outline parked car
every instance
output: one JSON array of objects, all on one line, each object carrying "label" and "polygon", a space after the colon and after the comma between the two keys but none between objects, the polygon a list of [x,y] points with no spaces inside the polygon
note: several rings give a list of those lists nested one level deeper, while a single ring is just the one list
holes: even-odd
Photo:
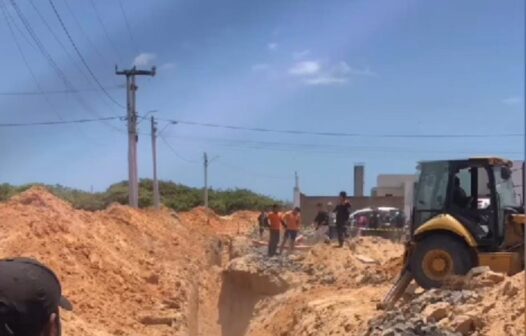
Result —
[{"label": "parked car", "polygon": [[402,210],[394,207],[382,207],[370,208],[370,207],[355,211],[350,216],[350,236],[363,235],[381,236],[385,238],[398,239],[402,236],[404,227],[406,223],[406,218]]}]

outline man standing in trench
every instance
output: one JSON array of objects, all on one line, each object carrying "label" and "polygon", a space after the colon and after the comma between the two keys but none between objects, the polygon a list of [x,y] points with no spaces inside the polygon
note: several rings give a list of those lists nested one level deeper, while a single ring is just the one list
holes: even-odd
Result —
[{"label": "man standing in trench", "polygon": [[268,214],[267,218],[269,225],[269,232],[268,255],[270,257],[276,255],[277,249],[279,243],[281,228],[282,224],[284,227],[284,224],[281,215],[279,212],[279,207],[276,203],[272,207],[272,212]]},{"label": "man standing in trench", "polygon": [[291,211],[287,212],[283,217],[283,221],[286,229],[284,237],[280,247],[280,254],[282,254],[285,245],[288,239],[290,239],[290,249],[289,254],[292,254],[294,250],[296,238],[300,227],[301,218],[300,217],[300,208],[296,207]]},{"label": "man standing in trench", "polygon": [[335,207],[334,212],[336,215],[336,226],[338,238],[339,246],[340,248],[343,247],[344,240],[346,227],[348,223],[351,210],[351,205],[347,198],[347,195],[345,191],[341,191],[339,195],[339,204]]}]

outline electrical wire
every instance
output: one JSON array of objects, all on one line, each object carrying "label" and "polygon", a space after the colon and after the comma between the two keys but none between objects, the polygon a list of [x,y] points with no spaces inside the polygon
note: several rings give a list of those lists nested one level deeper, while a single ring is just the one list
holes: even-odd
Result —
[{"label": "electrical wire", "polygon": [[[35,73],[32,68],[28,59],[25,54],[21,45],[14,31],[13,26],[15,24],[13,19],[10,15],[7,10],[6,5],[2,0],[2,10],[4,18],[13,39],[21,57],[23,62],[29,73],[39,93],[43,92],[42,91],[42,87],[39,82]],[[50,101],[45,97],[46,102],[52,107],[52,109],[60,120],[64,120],[63,119],[62,115],[55,109]]]},{"label": "electrical wire", "polygon": [[80,65],[62,42],[44,16],[35,4],[33,0],[28,1],[32,7],[46,27],[51,34],[55,41],[56,41],[75,67],[79,72],[87,81],[91,83],[91,79],[85,72],[81,65]]},{"label": "electrical wire", "polygon": [[113,40],[110,36],[109,32],[98,10],[94,1],[95,0],[89,0],[90,3],[95,13],[95,15],[99,23],[108,42],[118,59],[123,60],[120,53],[117,48],[116,45]]},{"label": "electrical wire", "polygon": [[[95,89],[87,89],[65,90],[49,90],[27,91],[12,91],[0,92],[0,96],[28,96],[39,95],[62,94],[67,94],[81,92],[97,92],[100,90],[97,88]],[[122,86],[118,85],[113,86],[106,86],[106,90],[113,90],[122,89]]]},{"label": "electrical wire", "polygon": [[118,61],[110,57],[100,51],[96,43],[93,42],[88,33],[83,27],[75,12],[67,0],[62,0],[62,1],[72,20],[80,32],[84,37],[89,46],[90,51],[94,52],[104,63],[110,64],[114,64]]},{"label": "electrical wire", "polygon": [[222,124],[209,123],[190,121],[173,120],[165,119],[158,119],[165,121],[183,125],[226,129],[257,132],[268,133],[275,133],[299,135],[330,136],[328,137],[355,137],[378,138],[484,138],[507,137],[522,137],[525,135],[519,133],[497,134],[379,134],[357,133],[335,132],[322,132],[298,130],[274,129],[238,126]]},{"label": "electrical wire", "polygon": [[[89,113],[97,117],[98,118],[102,117],[95,111],[84,101],[80,95],[78,95],[78,91],[69,80],[65,74],[51,55],[46,48],[19,7],[15,0],[9,0],[15,12],[18,17],[39,51],[46,60],[51,67],[62,81],[66,88],[74,92],[74,96],[79,104]],[[122,130],[114,126],[103,121],[104,124],[113,130],[118,132],[122,132]]]},{"label": "electrical wire", "polygon": [[[258,141],[243,139],[232,139],[216,138],[198,137],[176,136],[167,136],[191,143],[201,142],[210,143],[219,146],[235,148],[245,150],[263,150],[295,153],[299,152],[325,154],[336,154],[351,155],[357,152],[404,153],[418,154],[421,153],[456,154],[458,155],[463,154],[472,155],[475,151],[464,151],[432,150],[415,150],[414,147],[400,147],[378,146],[358,146],[344,145],[322,144],[293,143]],[[509,151],[500,151],[497,153],[493,153],[502,155],[507,154],[519,155],[519,152]]]},{"label": "electrical wire", "polygon": [[281,180],[290,180],[290,177],[286,176],[282,176],[270,175],[258,172],[248,169],[240,167],[239,166],[230,164],[223,161],[218,161],[217,163],[226,167],[230,169],[233,169],[251,176],[254,176],[259,178],[263,178]]},{"label": "electrical wire", "polygon": [[86,60],[82,54],[79,49],[68,30],[53,1],[54,0],[48,0],[63,30],[78,56],[82,63],[85,67],[88,72],[97,85],[106,96],[111,101],[116,105],[120,107],[125,109],[126,107],[120,103],[114,98],[111,95],[104,87],[101,83],[88,64]]},{"label": "electrical wire", "polygon": [[[6,5],[3,0],[1,0],[0,3],[2,6],[2,10],[5,20],[10,32],[24,63],[26,66],[38,90],[38,93],[43,93],[43,89],[38,80],[36,75],[33,70],[25,54],[21,45],[18,40],[14,31],[12,25],[16,25],[13,18],[9,13],[7,9]],[[65,121],[62,116],[58,111],[58,110],[48,97],[47,95],[43,95],[44,101],[48,104],[50,108],[57,116],[61,121]],[[84,132],[84,130],[79,127],[78,130],[81,135],[90,142],[94,142],[94,140]],[[100,143],[96,144],[100,146]]]},{"label": "electrical wire", "polygon": [[[277,176],[265,174],[257,172],[228,163],[218,160],[217,163],[227,168],[236,170],[249,175],[254,176],[261,178],[275,179],[280,180],[288,180],[290,177],[281,176]],[[188,163],[193,164],[199,164],[201,161],[194,160],[190,160],[180,155],[170,144],[164,137],[160,136],[160,137],[169,149],[180,159]],[[212,158],[209,162],[213,162]]]},{"label": "electrical wire", "polygon": [[131,42],[132,48],[138,54],[139,54],[139,50],[137,47],[137,45],[133,36],[129,22],[125,9],[122,3],[122,0],[120,0],[118,1],[120,9],[120,10],[124,19],[125,25]]},{"label": "electrical wire", "polygon": [[121,119],[120,117],[103,117],[105,118],[85,119],[68,120],[54,121],[31,122],[23,123],[0,123],[0,127],[21,127],[42,126],[51,126],[56,125],[73,124],[88,123],[93,122],[108,121],[112,120]]},{"label": "electrical wire", "polygon": [[190,160],[180,155],[170,144],[163,136],[160,136],[161,139],[174,155],[181,160],[190,164],[197,164],[200,162],[195,160]]}]

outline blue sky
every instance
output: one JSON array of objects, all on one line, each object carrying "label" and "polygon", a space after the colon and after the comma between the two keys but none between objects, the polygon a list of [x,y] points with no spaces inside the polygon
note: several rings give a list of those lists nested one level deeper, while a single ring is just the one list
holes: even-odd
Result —
[{"label": "blue sky", "polygon": [[[315,1],[226,1],[52,0],[72,38],[96,77],[116,100],[125,104],[124,77],[114,75],[114,64],[124,69],[135,63],[142,68],[158,66],[158,76],[138,78],[138,113],[154,110],[157,118],[242,126],[326,132],[363,133],[368,137],[334,137],[265,133],[183,125],[158,125],[164,129],[159,144],[159,177],[194,186],[203,186],[202,154],[205,150],[214,159],[210,166],[210,185],[219,188],[244,187],[282,199],[291,199],[294,170],[299,172],[302,190],[308,194],[335,194],[343,189],[352,191],[352,167],[357,161],[366,165],[366,191],[373,187],[378,173],[413,173],[418,160],[492,154],[522,159],[523,140],[519,137],[454,138],[394,138],[376,137],[382,134],[523,134],[524,93],[524,2],[519,0],[499,1],[478,0],[466,1]],[[40,52],[9,0],[1,0],[13,31],[12,35],[3,15],[0,26],[2,46],[3,74],[0,78],[0,123],[63,120],[124,115],[125,111],[113,103],[96,87],[62,29],[49,1],[21,0],[15,2],[52,61]],[[19,184],[31,182],[56,183],[86,189],[105,190],[110,184],[127,178],[127,137],[122,120],[86,124],[19,128],[0,128],[0,182]],[[139,176],[152,177],[149,123],[140,123]],[[65,90],[64,77],[81,93],[12,96],[7,93]],[[34,76],[23,62],[25,57]]]}]

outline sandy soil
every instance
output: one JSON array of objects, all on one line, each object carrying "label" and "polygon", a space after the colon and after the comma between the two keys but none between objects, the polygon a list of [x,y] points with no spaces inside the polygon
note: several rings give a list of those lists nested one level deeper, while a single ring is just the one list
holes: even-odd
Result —
[{"label": "sandy soil", "polygon": [[[381,335],[391,329],[401,329],[391,335],[426,335],[419,330],[435,330],[428,335],[467,335],[490,336],[519,335],[524,331],[524,272],[513,277],[484,274],[477,280],[482,285],[466,289],[409,292],[406,297],[412,299],[400,302],[393,312],[376,311],[376,305],[391,287],[400,269],[403,246],[381,238],[367,237],[356,238],[342,249],[321,243],[305,251],[269,259],[264,254],[264,248],[255,248],[250,237],[255,229],[257,213],[244,211],[223,218],[203,208],[179,214],[164,208],[160,211],[132,209],[116,204],[101,212],[78,211],[41,188],[33,188],[5,203],[0,203],[0,257],[25,256],[35,257],[53,268],[63,283],[64,292],[74,304],[75,311],[63,313],[65,335],[87,336],[126,335],[254,336],[337,335]],[[430,317],[437,316],[437,301],[451,302],[437,321]],[[458,333],[460,315],[470,331]]]}]

